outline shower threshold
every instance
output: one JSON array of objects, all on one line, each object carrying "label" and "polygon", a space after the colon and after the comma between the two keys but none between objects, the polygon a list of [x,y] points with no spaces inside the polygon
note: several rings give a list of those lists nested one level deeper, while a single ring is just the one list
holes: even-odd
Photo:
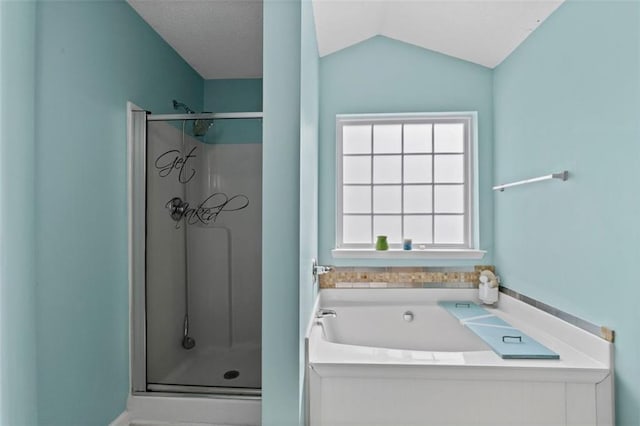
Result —
[{"label": "shower threshold", "polygon": [[261,398],[261,389],[250,388],[224,387],[184,385],[164,384],[156,384],[150,383],[146,386],[148,391],[153,392],[188,394],[215,395],[221,397],[231,397],[235,398],[240,397],[246,397]]}]

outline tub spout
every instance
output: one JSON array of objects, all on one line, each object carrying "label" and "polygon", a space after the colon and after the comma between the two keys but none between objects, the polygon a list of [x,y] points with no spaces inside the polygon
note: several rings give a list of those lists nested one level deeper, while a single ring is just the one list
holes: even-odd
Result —
[{"label": "tub spout", "polygon": [[335,310],[327,309],[319,309],[316,314],[316,318],[320,319],[328,317],[334,318],[338,316]]}]

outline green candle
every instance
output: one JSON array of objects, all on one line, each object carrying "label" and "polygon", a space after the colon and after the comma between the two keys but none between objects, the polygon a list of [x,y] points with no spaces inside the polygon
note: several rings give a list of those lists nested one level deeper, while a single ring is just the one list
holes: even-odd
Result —
[{"label": "green candle", "polygon": [[376,250],[383,251],[388,250],[389,248],[388,242],[387,240],[387,236],[383,235],[378,235],[377,237],[376,246]]}]

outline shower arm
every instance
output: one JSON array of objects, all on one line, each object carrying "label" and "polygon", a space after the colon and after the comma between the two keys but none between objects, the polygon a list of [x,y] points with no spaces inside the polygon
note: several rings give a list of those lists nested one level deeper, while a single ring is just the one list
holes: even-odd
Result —
[{"label": "shower arm", "polygon": [[196,113],[185,104],[174,99],[173,102],[173,106],[174,110],[179,110],[177,109],[182,108],[189,114],[194,114]]}]

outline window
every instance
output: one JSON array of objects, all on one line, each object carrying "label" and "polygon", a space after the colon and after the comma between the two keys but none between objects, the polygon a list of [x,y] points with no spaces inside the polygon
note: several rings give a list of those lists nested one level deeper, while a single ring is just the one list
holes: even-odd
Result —
[{"label": "window", "polygon": [[337,226],[336,251],[354,249],[373,250],[377,235],[387,235],[390,250],[401,249],[403,239],[412,239],[414,250],[473,249],[473,161],[474,113],[424,114],[403,115],[337,115]]}]

